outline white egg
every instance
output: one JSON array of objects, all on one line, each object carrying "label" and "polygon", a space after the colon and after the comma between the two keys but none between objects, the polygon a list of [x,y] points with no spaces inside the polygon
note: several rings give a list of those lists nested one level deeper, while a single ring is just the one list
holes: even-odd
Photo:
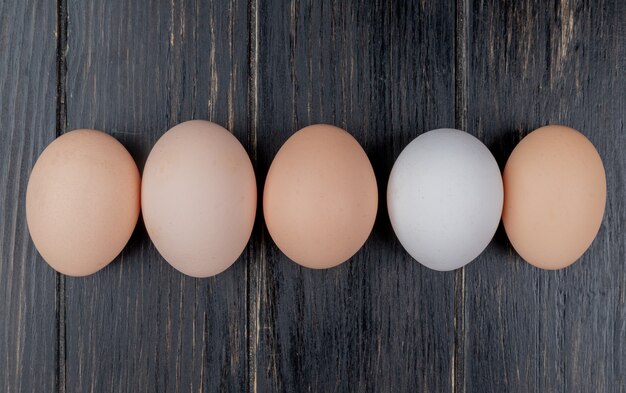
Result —
[{"label": "white egg", "polygon": [[413,258],[431,269],[445,271],[457,269],[472,261],[485,249],[493,237],[500,221],[503,204],[503,189],[501,173],[495,159],[486,146],[476,138],[465,132],[452,129],[438,129],[424,133],[410,143],[402,152],[396,161],[391,172],[387,192],[388,210],[392,226],[402,245]]}]

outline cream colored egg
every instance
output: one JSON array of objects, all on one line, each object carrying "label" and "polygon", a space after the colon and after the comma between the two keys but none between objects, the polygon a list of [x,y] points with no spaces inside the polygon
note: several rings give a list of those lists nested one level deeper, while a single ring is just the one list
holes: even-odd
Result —
[{"label": "cream colored egg", "polygon": [[147,160],[143,174],[142,189],[142,208],[145,225],[150,237],[158,251],[171,265],[184,274],[196,277],[206,277],[216,275],[231,266],[244,250],[252,231],[256,210],[257,192],[255,176],[251,162],[244,148],[231,133],[219,125],[206,121],[194,120],[177,125],[164,134],[154,146]]}]

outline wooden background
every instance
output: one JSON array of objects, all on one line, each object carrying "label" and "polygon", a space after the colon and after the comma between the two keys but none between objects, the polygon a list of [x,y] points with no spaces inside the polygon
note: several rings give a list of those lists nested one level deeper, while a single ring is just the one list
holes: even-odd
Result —
[{"label": "wooden background", "polygon": [[[0,392],[175,392],[208,391],[251,392],[415,392],[626,392],[626,17],[626,2],[619,0],[502,1],[498,0],[421,1],[384,0],[368,1],[274,0],[190,1],[0,0]],[[533,128],[549,123],[563,123],[580,130],[597,146],[606,166],[608,185],[607,209],[597,240],[578,263],[561,271],[540,271],[521,260],[510,247],[501,228],[489,248],[473,263],[455,272],[435,272],[421,266],[404,252],[390,228],[383,197],[374,231],[363,249],[350,262],[326,271],[307,270],[291,262],[272,244],[260,214],[248,248],[228,271],[207,280],[181,276],[156,253],[141,223],[123,253],[106,269],[88,278],[69,278],[53,272],[36,253],[25,224],[24,197],[30,169],[45,146],[64,131],[84,127],[104,130],[123,141],[142,168],[151,146],[170,127],[188,119],[210,119],[230,129],[243,142],[256,168],[260,190],[271,159],[286,138],[303,126],[324,121],[347,129],[362,143],[375,168],[382,198],[393,162],[405,145],[422,132],[439,127],[463,128],[486,143],[502,166],[516,143]]]}]

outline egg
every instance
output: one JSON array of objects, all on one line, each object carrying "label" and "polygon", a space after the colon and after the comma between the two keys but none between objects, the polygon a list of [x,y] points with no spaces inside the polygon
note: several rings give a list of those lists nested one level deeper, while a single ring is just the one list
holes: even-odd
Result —
[{"label": "egg", "polygon": [[112,136],[96,130],[81,129],[66,133],[56,139],[42,152],[31,172],[26,193],[26,215],[28,228],[35,247],[46,262],[57,271],[70,276],[84,276],[94,273],[109,264],[122,250],[128,241],[136,225],[140,209],[140,176],[134,160],[125,148]]},{"label": "egg", "polygon": [[424,133],[407,145],[395,162],[390,175],[387,191],[388,212],[393,229],[402,245],[411,256],[422,264],[434,270],[447,271],[462,267],[477,257],[489,244],[499,224],[503,202],[503,189],[500,171],[496,161],[487,147],[476,138],[465,132],[452,129],[438,129]]},{"label": "egg", "polygon": [[224,271],[236,261],[246,246],[251,234],[255,218],[257,197],[256,181],[253,168],[247,153],[235,136],[221,126],[207,121],[194,120],[182,123],[169,130],[159,139],[151,151],[144,168],[142,186],[142,210],[146,229],[156,248],[166,261],[179,271],[192,277],[209,277]]},{"label": "egg", "polygon": [[604,168],[600,156],[590,141],[581,133],[571,128],[558,125],[549,125],[531,132],[515,147],[506,164],[503,175],[505,194],[503,221],[506,233],[511,243],[520,256],[534,266],[545,269],[559,269],[570,265],[581,257],[594,240],[600,228],[606,203],[606,181]]},{"label": "egg", "polygon": [[365,243],[373,227],[377,212],[378,196],[376,179],[370,161],[361,146],[348,132],[334,126],[321,124],[306,127],[292,135],[279,150],[269,168],[263,195],[263,211],[269,233],[280,250],[289,258],[302,266],[317,269],[334,267],[351,258]]}]

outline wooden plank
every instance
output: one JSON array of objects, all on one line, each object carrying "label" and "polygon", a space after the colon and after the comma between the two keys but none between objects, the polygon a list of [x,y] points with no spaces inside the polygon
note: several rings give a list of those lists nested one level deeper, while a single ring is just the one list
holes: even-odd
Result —
[{"label": "wooden plank", "polygon": [[[192,118],[213,120],[231,129],[246,146],[250,127],[247,120],[248,60],[247,6],[245,1],[221,2],[87,2],[68,0],[67,95],[67,129],[91,127],[111,133],[126,145],[142,167],[153,144],[171,126]],[[110,266],[90,277],[66,280],[66,370],[68,391],[162,392],[187,391],[245,391],[247,372],[246,343],[246,254],[230,269],[214,278],[195,279],[179,274],[159,257],[141,223],[126,249]]]},{"label": "wooden plank", "polygon": [[392,232],[387,216],[384,196],[389,172],[397,155],[418,134],[433,128],[454,126],[454,6],[445,2],[390,2],[386,1],[340,2],[294,1],[288,4],[276,1],[258,2],[257,15],[258,65],[254,73],[258,86],[256,98],[258,174],[264,177],[274,154],[290,135],[306,125],[324,122],[345,128],[362,143],[376,171],[381,196],[378,219],[373,233],[363,249],[348,262],[329,270],[317,271],[299,267],[280,253],[265,230],[255,245],[256,258],[252,268],[250,316],[251,391],[450,391],[453,383],[454,323],[454,274],[431,271],[415,262],[401,247]]},{"label": "wooden plank", "polygon": [[499,232],[491,248],[475,263],[467,267],[465,275],[465,385],[462,391],[595,391],[626,391],[626,253],[624,237],[626,220],[625,182],[626,174],[626,136],[623,119],[626,115],[625,47],[623,22],[626,15],[625,2],[605,0],[593,3],[573,0],[561,0],[549,5],[541,2],[474,0],[471,4],[469,51],[469,97],[468,116],[469,132],[479,136],[492,150],[502,166],[517,142],[531,130],[549,123],[566,124],[583,132],[596,145],[605,164],[608,184],[607,208],[600,233],[590,249],[579,262],[566,269],[552,272],[539,270],[522,261],[511,248],[503,232]]},{"label": "wooden plank", "polygon": [[25,194],[30,171],[40,153],[55,137],[56,114],[56,8],[54,2],[41,2],[27,0],[15,2],[0,1],[0,239],[0,391],[7,392],[17,391],[28,392],[53,391],[56,385],[57,353],[56,275],[38,255],[28,234],[25,216]]}]

